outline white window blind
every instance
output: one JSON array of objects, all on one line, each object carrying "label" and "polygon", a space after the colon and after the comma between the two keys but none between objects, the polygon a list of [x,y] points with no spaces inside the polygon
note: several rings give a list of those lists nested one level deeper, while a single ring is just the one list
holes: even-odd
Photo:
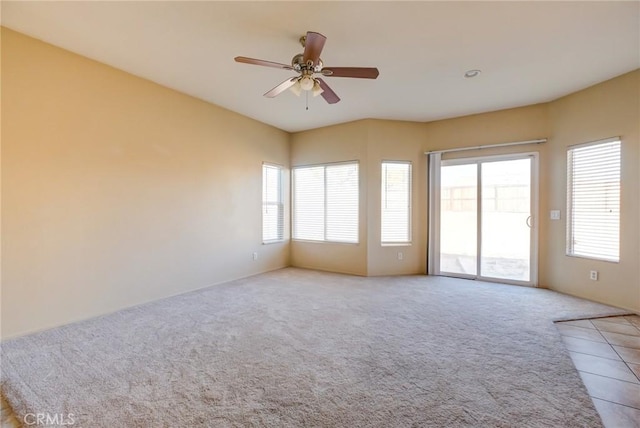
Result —
[{"label": "white window blind", "polygon": [[262,197],[262,220],[263,242],[271,242],[283,240],[284,230],[284,212],[282,192],[282,168],[275,165],[263,164]]},{"label": "white window blind", "polygon": [[359,205],[359,187],[358,166],[357,162],[301,167],[293,168],[293,239],[301,240],[324,241],[358,243]]},{"label": "white window blind", "polygon": [[382,162],[381,199],[381,244],[399,244],[411,242],[410,222],[411,214],[411,162]]},{"label": "white window blind", "polygon": [[293,168],[293,185],[294,189],[293,202],[294,206],[293,219],[293,239],[316,240],[320,241],[325,240],[325,203],[324,166],[315,167]]},{"label": "white window blind", "polygon": [[621,142],[618,138],[572,147],[568,149],[568,166],[567,181],[568,185],[567,250],[568,255],[619,262],[620,187]]}]

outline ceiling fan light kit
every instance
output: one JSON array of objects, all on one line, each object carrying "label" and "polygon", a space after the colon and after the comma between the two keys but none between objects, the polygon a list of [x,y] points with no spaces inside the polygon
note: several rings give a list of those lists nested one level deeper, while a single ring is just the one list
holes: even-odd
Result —
[{"label": "ceiling fan light kit", "polygon": [[324,91],[320,85],[318,81],[314,80],[314,85],[312,89],[312,95],[315,97],[323,93]]},{"label": "ceiling fan light kit", "polygon": [[307,32],[306,36],[301,37],[300,42],[305,51],[292,57],[291,65],[239,56],[235,58],[236,62],[284,69],[298,72],[300,75],[288,79],[264,94],[265,97],[272,98],[289,89],[298,96],[304,91],[310,91],[314,97],[320,95],[330,104],[334,104],[340,101],[340,97],[320,78],[313,75],[320,74],[325,77],[342,77],[376,79],[379,74],[378,68],[356,67],[325,67],[320,56],[327,38],[318,32]]},{"label": "ceiling fan light kit", "polygon": [[300,78],[299,83],[302,90],[306,90],[307,91],[313,89],[315,82],[315,81],[312,77],[308,75],[304,75],[304,76]]},{"label": "ceiling fan light kit", "polygon": [[[316,79],[307,79],[303,81],[304,77],[300,77],[289,89],[297,96],[300,96],[303,90],[306,91],[311,91],[313,97],[320,95],[323,91],[320,85]],[[309,84],[311,85],[309,88]]]}]

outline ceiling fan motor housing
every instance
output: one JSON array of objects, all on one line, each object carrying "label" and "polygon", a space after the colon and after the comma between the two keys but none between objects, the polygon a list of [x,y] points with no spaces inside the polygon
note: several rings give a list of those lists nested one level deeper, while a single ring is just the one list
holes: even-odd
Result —
[{"label": "ceiling fan motor housing", "polygon": [[292,59],[291,64],[294,69],[295,70],[304,74],[312,74],[316,72],[321,72],[323,65],[323,61],[319,58],[316,65],[315,64],[315,68],[310,60],[306,65],[304,61],[304,57],[302,53],[295,55]]}]

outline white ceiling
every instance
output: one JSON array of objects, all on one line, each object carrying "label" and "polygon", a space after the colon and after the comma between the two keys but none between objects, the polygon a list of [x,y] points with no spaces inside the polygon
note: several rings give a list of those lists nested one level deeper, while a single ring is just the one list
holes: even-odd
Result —
[{"label": "white ceiling", "polygon": [[[640,1],[615,2],[363,2],[142,2],[2,2],[1,16],[2,25],[288,131],[297,131],[365,118],[429,121],[549,101],[640,67]],[[308,30],[320,32],[328,38],[321,58],[327,66],[377,66],[381,74],[377,80],[334,78],[325,79],[343,101],[329,106],[321,97],[309,99],[309,111],[305,110],[305,99],[287,91],[274,99],[263,98],[262,94],[294,74],[283,70],[236,63],[233,58],[240,55],[290,64],[293,55],[302,51],[298,38]],[[465,71],[478,68],[484,72],[475,79],[462,78]]]}]

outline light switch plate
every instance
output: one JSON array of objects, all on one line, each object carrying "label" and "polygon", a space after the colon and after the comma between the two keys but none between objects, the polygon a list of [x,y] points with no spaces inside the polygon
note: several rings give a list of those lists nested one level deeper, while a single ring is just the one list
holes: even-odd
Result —
[{"label": "light switch plate", "polygon": [[550,219],[553,220],[560,220],[560,210],[551,210],[550,213]]}]

